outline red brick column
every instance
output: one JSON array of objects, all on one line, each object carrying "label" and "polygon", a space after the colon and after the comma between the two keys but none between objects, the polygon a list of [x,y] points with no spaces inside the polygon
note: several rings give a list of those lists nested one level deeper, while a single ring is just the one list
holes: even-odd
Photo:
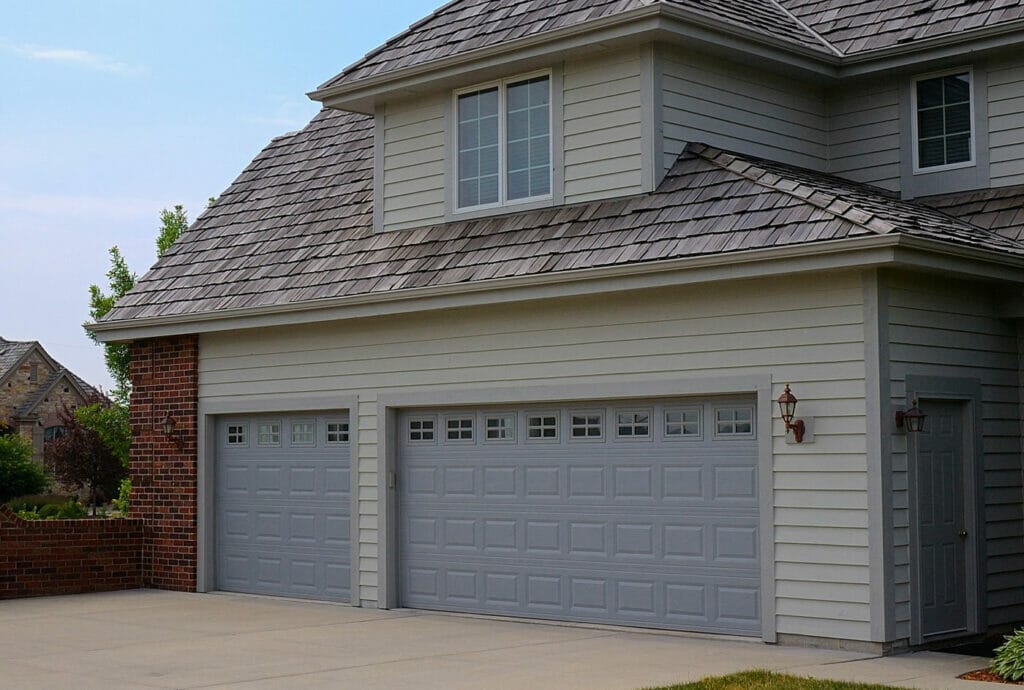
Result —
[{"label": "red brick column", "polygon": [[[132,388],[130,413],[133,436],[130,457],[130,473],[133,485],[131,505],[132,517],[143,518],[145,526],[145,541],[143,553],[143,573],[145,584],[154,588],[187,591],[196,591],[197,545],[197,448],[198,336],[186,335],[133,342],[131,346],[131,370]],[[174,438],[167,438],[163,431],[163,422],[169,413],[176,425]]]}]

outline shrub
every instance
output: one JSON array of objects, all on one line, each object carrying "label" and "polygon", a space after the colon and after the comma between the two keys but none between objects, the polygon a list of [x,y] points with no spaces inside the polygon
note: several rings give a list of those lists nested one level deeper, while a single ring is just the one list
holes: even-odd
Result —
[{"label": "shrub", "polygon": [[37,494],[33,495],[23,495],[8,501],[6,505],[14,512],[35,510],[47,505],[55,505],[60,506],[75,498],[74,496],[51,494]]},{"label": "shrub", "polygon": [[994,657],[992,665],[992,670],[1004,679],[1014,681],[1024,680],[1024,627],[1005,637],[1005,642],[994,651]]},{"label": "shrub", "polygon": [[118,455],[108,446],[98,432],[83,425],[73,411],[65,406],[60,416],[61,422],[65,429],[65,434],[46,445],[45,452],[46,460],[55,477],[69,486],[89,489],[90,504],[94,505],[113,496],[117,490],[120,481],[127,473]]},{"label": "shrub", "polygon": [[119,496],[112,501],[115,509],[119,511],[122,517],[128,517],[130,510],[130,496],[132,487],[131,478],[125,478],[121,480],[119,488]]},{"label": "shrub", "polygon": [[16,434],[0,436],[0,502],[5,502],[13,498],[27,494],[39,494],[48,487],[48,481],[43,467],[32,460],[33,449],[30,442]]}]

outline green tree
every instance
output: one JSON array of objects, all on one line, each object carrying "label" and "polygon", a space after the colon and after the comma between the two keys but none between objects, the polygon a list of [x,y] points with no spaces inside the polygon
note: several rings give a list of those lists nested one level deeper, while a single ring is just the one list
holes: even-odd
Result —
[{"label": "green tree", "polygon": [[160,214],[161,226],[156,242],[158,258],[162,256],[167,250],[188,228],[188,222],[187,213],[182,204],[174,205],[174,210],[163,209]]},{"label": "green tree", "polygon": [[81,406],[74,410],[75,417],[82,426],[96,433],[100,439],[120,462],[124,469],[128,470],[131,435],[129,412],[128,406],[115,403],[109,404],[100,401]]},{"label": "green tree", "polygon": [[[129,268],[118,247],[114,246],[109,251],[111,258],[111,267],[107,274],[109,285],[109,293],[105,293],[98,285],[89,286],[90,300],[90,316],[93,322],[98,321],[110,311],[118,300],[134,287],[137,277]],[[130,355],[128,345],[119,343],[102,343],[106,366],[114,382],[114,389],[110,392],[113,399],[120,404],[127,406],[130,392]],[[98,343],[95,334],[86,329],[87,335]]]},{"label": "green tree", "polygon": [[5,502],[13,498],[25,495],[41,493],[48,487],[48,481],[42,466],[32,460],[33,449],[31,443],[17,433],[0,436],[0,502]]}]

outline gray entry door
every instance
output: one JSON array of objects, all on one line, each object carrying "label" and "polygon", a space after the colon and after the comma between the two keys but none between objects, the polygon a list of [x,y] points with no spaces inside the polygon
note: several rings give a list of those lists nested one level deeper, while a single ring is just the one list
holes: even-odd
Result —
[{"label": "gray entry door", "polygon": [[219,419],[216,426],[217,447],[215,500],[216,540],[216,583],[220,590],[348,602],[351,592],[350,561],[350,491],[348,415],[311,414],[299,415],[270,414]]},{"label": "gray entry door", "polygon": [[399,418],[399,594],[402,606],[753,635],[760,634],[759,518],[755,413],[753,400],[683,401],[669,402],[587,403],[486,409],[408,411]]},{"label": "gray entry door", "polygon": [[928,416],[925,430],[919,433],[916,440],[916,496],[919,586],[917,594],[922,638],[954,634],[968,630],[966,549],[969,537],[966,533],[963,416],[964,404],[959,402],[931,400],[926,405]]}]

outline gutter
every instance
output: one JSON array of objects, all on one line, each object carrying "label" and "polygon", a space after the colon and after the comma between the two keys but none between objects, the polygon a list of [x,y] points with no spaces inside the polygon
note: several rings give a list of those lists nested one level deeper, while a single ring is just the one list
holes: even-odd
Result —
[{"label": "gutter", "polygon": [[[735,279],[761,277],[785,272],[814,271],[894,264],[912,264],[917,252],[940,255],[940,261],[921,262],[925,266],[955,272],[957,262],[984,263],[992,267],[990,279],[1024,281],[1024,257],[969,248],[940,241],[889,234],[806,244],[562,272],[461,283],[252,308],[245,308],[203,313],[139,318],[97,323],[86,326],[103,342],[120,342],[141,338],[378,316],[468,306]],[[972,268],[972,275],[983,276]]]}]

